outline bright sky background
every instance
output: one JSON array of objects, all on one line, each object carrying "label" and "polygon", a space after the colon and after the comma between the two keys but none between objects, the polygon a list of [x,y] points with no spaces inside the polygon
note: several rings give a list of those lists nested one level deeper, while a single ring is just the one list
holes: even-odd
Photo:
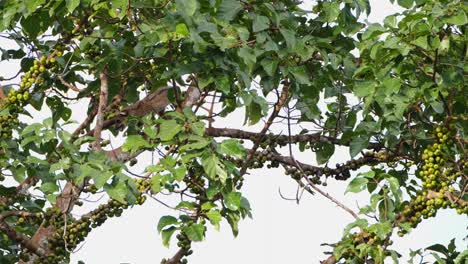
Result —
[{"label": "bright sky background", "polygon": [[[297,185],[279,169],[252,170],[246,178],[243,193],[250,201],[253,211],[253,219],[242,220],[239,226],[240,232],[238,237],[234,239],[227,221],[222,223],[220,233],[209,227],[206,241],[193,244],[194,253],[189,259],[189,263],[198,264],[208,264],[212,263],[235,264],[241,263],[274,264],[294,263],[298,264],[317,263],[325,258],[322,252],[330,248],[320,247],[320,243],[333,243],[340,239],[344,227],[354,220],[351,216],[318,194],[314,196],[304,193],[299,205],[292,201],[283,200],[278,193],[279,187],[284,196],[295,197]],[[160,217],[168,214],[177,215],[177,213],[148,198],[144,205],[125,211],[122,217],[108,220],[104,225],[92,231],[79,251],[72,255],[72,263],[82,260],[88,264],[115,264],[124,263],[141,264],[158,263],[164,257],[171,257],[177,249],[175,239],[170,249],[164,248],[155,227]],[[447,244],[451,238],[456,237],[458,248],[467,248],[467,243],[461,239],[466,235],[467,218],[447,210],[441,210],[435,218],[426,220],[409,235],[402,238],[396,238],[393,247],[403,253],[407,253],[409,248],[416,249],[436,243]],[[325,190],[357,212],[357,205],[365,206],[368,202],[368,196],[364,194],[343,196],[348,182],[339,182],[331,180]],[[372,13],[368,19],[369,22],[381,22],[384,17],[399,11],[398,7],[383,0],[371,0]],[[221,121],[215,122],[214,127],[242,127],[243,113],[239,112]],[[0,62],[0,76],[13,76],[18,68],[18,62]],[[331,164],[344,162],[349,158],[347,149],[343,148],[332,159]],[[306,152],[296,156],[299,160],[311,163],[316,162],[312,152]],[[83,105],[74,105],[73,119],[82,120],[84,115],[78,111]],[[43,111],[34,117],[35,122],[49,115],[49,111]],[[178,200],[162,196],[163,201],[174,205]],[[254,131],[260,131],[259,125],[243,129]],[[137,165],[132,171],[141,173],[143,166]],[[311,1],[305,1],[304,8],[311,9]],[[150,162],[150,157],[146,156],[141,163]],[[0,40],[0,46],[10,45],[3,40]],[[280,132],[283,128],[276,126],[276,132]],[[83,208],[75,213],[85,212],[87,208]],[[407,256],[400,262],[406,264]]]}]

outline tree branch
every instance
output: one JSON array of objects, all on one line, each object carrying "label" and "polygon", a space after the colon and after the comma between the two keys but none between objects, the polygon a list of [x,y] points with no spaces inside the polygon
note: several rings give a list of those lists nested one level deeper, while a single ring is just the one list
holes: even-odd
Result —
[{"label": "tree branch", "polygon": [[15,241],[30,251],[34,253],[39,256],[45,255],[45,250],[32,242],[30,238],[18,232],[4,221],[7,217],[14,216],[21,216],[26,217],[31,216],[32,213],[28,212],[18,211],[10,211],[4,213],[0,215],[0,230],[7,235],[10,239]]},{"label": "tree branch", "polygon": [[181,248],[180,248],[173,257],[163,263],[165,264],[179,264],[181,263],[181,259],[184,257],[187,252],[185,249]]},{"label": "tree branch", "polygon": [[241,176],[245,174],[250,162],[263,139],[263,138],[277,116],[279,112],[282,108],[288,99],[289,89],[289,85],[290,85],[286,80],[283,86],[282,91],[280,97],[279,95],[278,100],[275,105],[273,111],[264,126],[262,130],[258,133],[258,137],[254,140],[254,145],[251,152],[248,155],[245,162],[242,167],[240,171]]},{"label": "tree branch", "polygon": [[57,77],[62,84],[71,90],[75,91],[76,92],[80,93],[84,90],[82,90],[78,88],[74,85],[70,83],[69,83],[64,79],[63,75],[59,75],[61,74],[57,75]]},{"label": "tree branch", "polygon": [[105,68],[104,68],[100,75],[101,86],[100,87],[100,93],[98,109],[96,119],[96,125],[94,131],[94,135],[95,141],[93,145],[93,149],[97,150],[101,150],[101,135],[103,127],[104,121],[104,113],[107,105],[108,89],[108,85],[107,72]]},{"label": "tree branch", "polygon": [[[254,140],[260,136],[260,133],[255,132],[251,132],[238,129],[226,128],[216,128],[212,127],[205,130],[205,134],[209,136],[218,137],[225,137],[241,139],[248,140]],[[349,146],[349,142],[343,142],[339,139],[333,137],[320,135],[320,133],[316,133],[314,134],[300,134],[291,136],[291,143],[308,142],[318,142],[334,144],[334,145]],[[276,141],[283,142],[288,142],[288,136],[275,134],[271,137]],[[383,145],[379,143],[370,143],[367,149],[379,150],[383,148]]]}]

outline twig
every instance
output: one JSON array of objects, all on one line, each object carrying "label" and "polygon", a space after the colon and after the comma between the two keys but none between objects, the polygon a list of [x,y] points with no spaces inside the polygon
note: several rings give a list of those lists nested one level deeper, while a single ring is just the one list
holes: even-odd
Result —
[{"label": "twig", "polygon": [[2,86],[0,84],[0,102],[5,100],[6,98],[4,91]]},{"label": "twig", "polygon": [[77,129],[76,128],[72,135],[76,137],[76,136],[80,136],[79,135],[87,126],[91,124],[98,111],[98,108],[93,106],[93,108],[91,112],[86,118],[80,125]]},{"label": "twig", "polygon": [[[303,176],[304,179],[306,180],[310,187],[322,195],[327,198],[338,206],[343,209],[350,214],[357,220],[359,219],[359,218],[356,213],[355,213],[350,209],[327,193],[323,191],[319,188],[309,179],[307,175],[303,170],[301,166],[296,160],[293,155],[291,142],[289,142],[289,151],[291,159],[295,162],[296,166],[300,171]],[[290,124],[288,118],[288,134],[290,137],[291,133],[291,129]],[[290,110],[288,106],[288,117],[290,114]]]},{"label": "twig", "polygon": [[[213,113],[214,105],[216,97],[217,96],[213,96],[210,108],[208,112],[208,119],[209,117],[208,122],[209,122],[208,124],[208,128],[212,128],[213,118]],[[216,95],[216,91],[215,94],[213,95]]]},{"label": "twig", "polygon": [[82,90],[78,88],[74,85],[70,83],[69,83],[64,79],[63,75],[58,75],[57,77],[63,85],[64,85],[68,88],[76,92],[80,93],[84,90]]}]

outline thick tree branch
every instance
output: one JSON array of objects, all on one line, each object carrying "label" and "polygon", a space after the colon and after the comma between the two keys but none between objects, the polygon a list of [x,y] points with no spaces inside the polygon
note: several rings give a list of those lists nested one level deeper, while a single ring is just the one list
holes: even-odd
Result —
[{"label": "thick tree branch", "polygon": [[184,257],[187,252],[185,249],[181,248],[180,248],[173,257],[164,262],[164,264],[179,264],[181,263],[181,259]]},{"label": "thick tree branch", "polygon": [[98,109],[96,119],[96,125],[94,131],[94,135],[95,141],[93,145],[93,149],[97,150],[101,150],[101,135],[104,123],[104,113],[107,105],[108,89],[108,83],[107,72],[105,68],[104,68],[100,75],[100,81],[101,81],[99,101]]},{"label": "thick tree branch", "polygon": [[0,230],[7,235],[10,239],[15,241],[30,251],[35,253],[36,255],[41,256],[45,255],[45,250],[37,245],[31,241],[31,239],[23,234],[19,233],[13,228],[4,221],[7,218],[13,216],[28,217],[33,214],[29,212],[19,211],[11,211],[0,214]]},{"label": "thick tree branch", "polygon": [[34,243],[32,242],[30,238],[22,234],[17,232],[10,226],[6,223],[2,221],[0,221],[0,230],[7,235],[10,239],[15,241],[35,254],[39,256],[41,256],[45,255],[45,251],[43,248],[39,247]]},{"label": "thick tree branch", "polygon": [[[247,131],[238,129],[226,128],[212,128],[214,127],[205,129],[205,134],[209,136],[218,137],[225,137],[241,139],[248,140],[254,140],[260,136],[260,133]],[[291,136],[291,143],[308,142],[318,142],[334,144],[334,145],[349,146],[349,142],[343,142],[339,139],[333,137],[327,136],[323,136],[318,133],[313,134],[300,134]],[[288,142],[288,136],[276,134],[272,136],[273,140],[283,142]],[[370,143],[367,149],[379,150],[383,148],[383,145],[379,143]]]}]

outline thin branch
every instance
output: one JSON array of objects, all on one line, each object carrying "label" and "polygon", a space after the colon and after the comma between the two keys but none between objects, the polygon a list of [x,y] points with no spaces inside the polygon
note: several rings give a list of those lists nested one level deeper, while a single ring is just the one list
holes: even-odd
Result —
[{"label": "thin branch", "polygon": [[77,136],[87,127],[91,124],[95,117],[98,111],[98,108],[93,106],[93,108],[91,112],[86,118],[80,125],[77,129],[76,128],[72,135],[76,137]]},{"label": "thin branch", "polygon": [[[359,219],[359,218],[356,213],[355,213],[349,208],[327,193],[323,191],[319,188],[312,182],[304,171],[301,166],[296,160],[293,155],[291,142],[289,140],[289,153],[291,158],[294,162],[308,184],[311,188],[325,197],[350,214],[357,220]],[[288,119],[288,133],[289,139],[291,136],[291,127],[289,117]],[[289,106],[287,110],[288,118],[290,115],[290,111]]]},{"label": "thin branch", "polygon": [[254,142],[254,146],[253,146],[252,150],[247,157],[245,162],[242,167],[240,171],[241,176],[245,174],[248,166],[255,153],[263,139],[264,136],[270,127],[284,105],[288,99],[289,90],[289,86],[290,84],[286,81],[284,82],[281,94],[278,98],[278,99],[275,105],[272,113],[265,124],[263,128],[258,134],[258,136]]},{"label": "thin branch", "polygon": [[57,77],[63,85],[64,85],[68,88],[76,92],[80,93],[84,90],[82,90],[78,88],[74,85],[70,83],[69,83],[64,79],[63,75],[59,74],[61,75],[57,75]]}]

